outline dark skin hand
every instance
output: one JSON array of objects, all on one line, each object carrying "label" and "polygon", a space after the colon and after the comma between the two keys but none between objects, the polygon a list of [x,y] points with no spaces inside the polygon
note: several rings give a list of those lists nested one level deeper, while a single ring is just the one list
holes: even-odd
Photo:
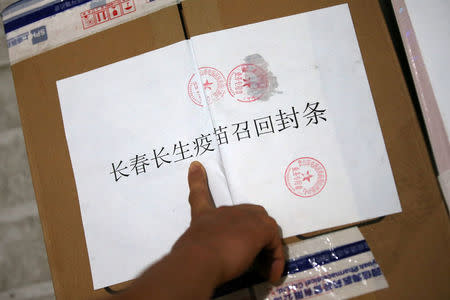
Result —
[{"label": "dark skin hand", "polygon": [[267,213],[263,207],[255,205],[241,205],[215,208],[209,190],[206,171],[199,162],[193,162],[190,167],[188,177],[190,191],[189,200],[192,218],[190,226],[174,245],[170,253],[145,271],[134,283],[130,288],[117,296],[111,297],[111,300],[170,299],[210,299],[216,287],[239,276],[254,264],[256,258],[264,260],[258,262],[270,282],[275,283],[280,280],[284,265],[284,253],[277,223]]}]

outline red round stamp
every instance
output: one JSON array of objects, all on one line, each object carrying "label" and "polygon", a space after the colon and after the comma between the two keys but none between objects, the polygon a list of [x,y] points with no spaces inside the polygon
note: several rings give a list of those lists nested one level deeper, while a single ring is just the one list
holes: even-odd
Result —
[{"label": "red round stamp", "polygon": [[252,64],[241,64],[234,68],[229,74],[227,80],[227,88],[231,96],[239,101],[244,102],[252,102],[257,100],[261,98],[266,92],[268,88],[268,80],[266,71],[260,67],[256,65]]},{"label": "red round stamp", "polygon": [[290,163],[285,172],[285,184],[290,191],[297,196],[302,197],[311,197],[320,193],[326,185],[327,179],[327,175],[325,167],[316,159],[308,157],[303,157],[297,159]]},{"label": "red round stamp", "polygon": [[221,99],[225,93],[226,80],[223,74],[218,70],[214,68],[210,67],[199,67],[199,72],[201,79],[201,86],[199,80],[197,80],[197,74],[193,74],[190,78],[188,85],[188,94],[191,100],[196,104],[203,107],[201,93],[205,92],[205,96],[208,104],[210,104]]}]

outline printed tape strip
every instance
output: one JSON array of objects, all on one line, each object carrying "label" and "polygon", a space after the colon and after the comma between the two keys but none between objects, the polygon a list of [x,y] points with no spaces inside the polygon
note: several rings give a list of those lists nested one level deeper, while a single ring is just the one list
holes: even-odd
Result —
[{"label": "printed tape strip", "polygon": [[240,289],[217,299],[223,300],[264,299],[270,300],[301,299],[347,299],[386,288],[388,284],[366,241],[357,227],[323,235],[318,237],[288,245],[288,251],[289,259],[286,265],[285,276],[282,283],[278,286],[274,286],[267,282],[256,284],[249,289]]}]

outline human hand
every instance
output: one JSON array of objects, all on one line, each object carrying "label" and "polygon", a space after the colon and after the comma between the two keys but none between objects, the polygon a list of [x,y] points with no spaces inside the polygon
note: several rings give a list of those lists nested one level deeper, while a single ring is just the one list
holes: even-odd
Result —
[{"label": "human hand", "polygon": [[275,283],[280,279],[284,266],[284,253],[278,226],[275,220],[269,216],[262,206],[248,204],[215,208],[211,196],[208,185],[206,172],[203,166],[198,162],[193,162],[189,168],[188,181],[190,190],[189,201],[191,208],[191,225],[175,244],[172,251],[196,251],[202,262],[209,263],[211,276],[215,276],[215,281],[218,285],[237,277],[246,271],[252,264],[257,256],[265,260],[259,262],[263,267],[270,282]]},{"label": "human hand", "polygon": [[171,299],[209,299],[216,287],[225,282],[237,277],[247,270],[258,256],[260,266],[265,270],[268,278],[272,283],[276,283],[280,278],[284,267],[284,253],[277,225],[274,219],[269,216],[263,207],[254,205],[241,205],[215,208],[212,201],[208,185],[206,172],[203,166],[198,162],[193,162],[189,170],[188,179],[190,191],[189,199],[192,217],[190,226],[174,245],[171,252],[150,267],[133,283],[131,287],[115,297],[109,298],[118,300]]}]

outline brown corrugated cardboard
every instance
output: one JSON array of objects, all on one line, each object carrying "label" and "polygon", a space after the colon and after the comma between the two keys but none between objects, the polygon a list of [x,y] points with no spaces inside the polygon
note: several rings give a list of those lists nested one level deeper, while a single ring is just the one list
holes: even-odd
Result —
[{"label": "brown corrugated cardboard", "polygon": [[173,6],[157,12],[47,52],[13,65],[12,68],[32,176],[54,285],[55,293],[58,299],[86,299],[90,296],[98,296],[108,294],[103,290],[93,291],[88,258],[76,189],[62,121],[56,85],[57,80],[77,74],[150,51],[185,39],[177,8]]},{"label": "brown corrugated cardboard", "polygon": [[223,1],[191,0],[183,3],[185,20],[191,36],[289,15],[344,3],[348,3],[352,16],[370,85],[400,198],[403,210],[401,214],[387,216],[380,222],[362,227],[361,231],[366,238],[382,268],[391,288],[361,297],[366,298],[397,299],[440,298],[450,295],[450,290],[447,283],[450,276],[450,260],[446,257],[449,250],[449,221],[431,164],[430,160],[411,100],[385,23],[377,1],[371,0],[347,1],[299,1],[291,0],[281,1],[259,0],[256,6],[255,1],[231,0]]},{"label": "brown corrugated cardboard", "polygon": [[[248,0],[186,0],[182,5],[187,33],[193,36],[200,34],[348,2],[351,12],[382,130],[403,209],[403,213],[387,217],[379,222],[361,228],[390,285],[389,289],[361,297],[367,299],[378,298],[387,299],[440,298],[450,294],[450,289],[447,283],[450,277],[449,242],[449,222],[433,171],[428,153],[418,123],[382,14],[375,0],[334,1],[316,0],[252,1]],[[56,81],[77,74],[125,59],[184,39],[183,29],[176,6],[163,10],[58,48],[18,63],[12,67],[29,159],[57,299],[76,299],[99,298],[108,294],[103,290],[93,291],[85,242],[75,183],[67,147],[56,88]]]}]

